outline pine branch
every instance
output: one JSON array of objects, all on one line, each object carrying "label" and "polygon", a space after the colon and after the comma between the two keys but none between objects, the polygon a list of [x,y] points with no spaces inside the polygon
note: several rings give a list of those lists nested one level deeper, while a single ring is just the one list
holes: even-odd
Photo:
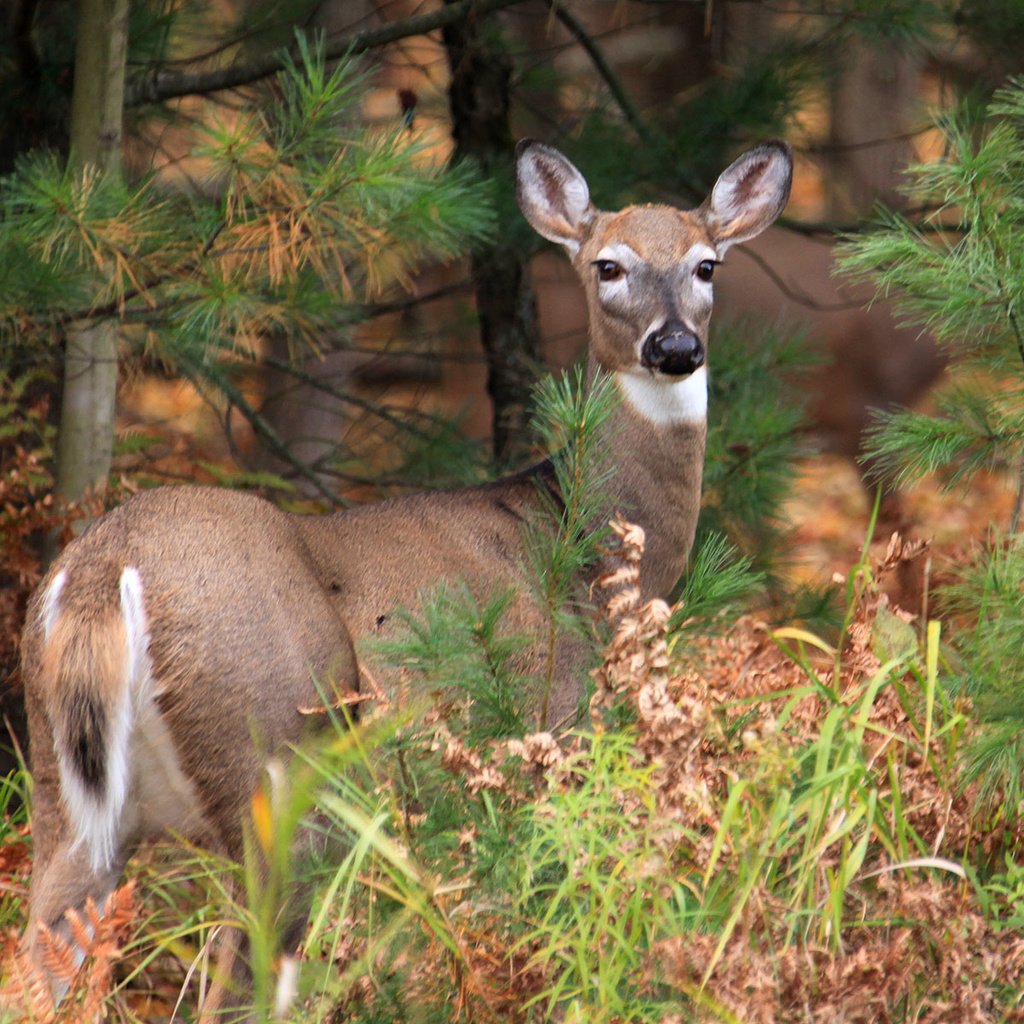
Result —
[{"label": "pine branch", "polygon": [[[160,70],[130,80],[125,89],[125,108],[131,108],[190,95],[202,95],[253,84],[283,71],[290,61],[299,61],[301,54],[300,46],[296,43],[286,51],[276,51],[243,64],[236,63],[224,68],[197,72],[175,72]],[[381,27],[341,36],[328,42],[324,54],[329,61],[349,57],[410,37],[423,35],[468,17],[478,18],[523,3],[525,0],[462,0],[427,14],[413,16]]]},{"label": "pine branch", "polygon": [[[179,307],[190,300],[189,296],[177,295],[168,303],[154,303],[151,294],[165,284],[186,279],[200,268],[200,258],[190,258],[180,265],[172,266],[153,275],[135,287],[127,289],[118,297],[103,304],[66,310],[35,317],[25,312],[21,323],[39,331],[56,326],[64,326],[82,321],[116,317],[132,323],[144,323],[171,308]],[[463,292],[469,287],[469,279],[463,278],[422,294],[407,296],[396,300],[371,303],[354,303],[343,312],[348,323],[359,323],[376,317],[399,313]],[[125,307],[133,301],[142,298],[147,306],[137,314]],[[261,255],[269,250],[269,246],[253,246],[249,250],[250,255]],[[203,257],[209,256],[211,243],[204,247]],[[424,353],[409,352],[413,355]]]}]

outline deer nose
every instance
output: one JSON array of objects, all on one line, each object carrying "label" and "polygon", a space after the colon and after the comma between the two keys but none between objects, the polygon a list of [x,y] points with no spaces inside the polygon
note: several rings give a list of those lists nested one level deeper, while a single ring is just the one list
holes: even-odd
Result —
[{"label": "deer nose", "polygon": [[693,372],[703,365],[705,357],[703,344],[695,334],[678,321],[670,321],[662,327],[647,336],[642,347],[641,362],[646,367],[671,376],[685,376]]}]

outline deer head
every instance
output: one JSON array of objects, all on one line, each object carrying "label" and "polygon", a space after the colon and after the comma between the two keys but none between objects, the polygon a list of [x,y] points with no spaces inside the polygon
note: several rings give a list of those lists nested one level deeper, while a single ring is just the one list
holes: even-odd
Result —
[{"label": "deer head", "polygon": [[[627,398],[657,421],[679,413],[701,414],[714,271],[731,245],[755,237],[776,219],[788,201],[792,175],[791,149],[784,141],[767,142],[747,152],[725,170],[702,205],[690,212],[663,205],[630,206],[618,212],[602,212],[593,206],[585,177],[563,156],[547,145],[524,139],[517,148],[517,195],[523,214],[540,235],[563,246],[572,260],[586,292],[590,327],[590,360],[618,378]],[[675,386],[695,378],[692,386]]]}]

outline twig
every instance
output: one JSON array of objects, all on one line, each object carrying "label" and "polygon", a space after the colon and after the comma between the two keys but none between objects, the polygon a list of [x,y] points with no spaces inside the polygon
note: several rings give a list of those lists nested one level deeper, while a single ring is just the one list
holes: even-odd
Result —
[{"label": "twig", "polygon": [[[877,230],[878,225],[868,216],[860,220],[844,222],[800,220],[782,215],[776,222],[778,226],[806,235],[822,235],[830,237],[841,235],[855,234]],[[914,230],[923,234],[959,234],[970,229],[971,225],[963,222],[949,223],[928,219],[929,215],[937,212],[934,205],[925,204],[897,211],[902,218],[909,221]],[[923,218],[915,220],[911,218]]]},{"label": "twig", "polygon": [[[248,421],[255,433],[271,451],[275,455],[290,466],[335,508],[344,506],[344,502],[335,494],[326,488],[318,476],[310,467],[294,456],[268,421],[248,403],[244,395],[225,375],[220,375],[216,385]],[[194,384],[197,383],[191,368],[186,366],[184,361],[180,361],[184,372]]]},{"label": "twig", "polygon": [[402,430],[406,430],[423,439],[429,437],[426,433],[417,429],[413,424],[390,411],[384,406],[334,387],[317,376],[308,373],[286,360],[282,360],[265,354],[259,360],[253,359],[254,364],[261,361],[264,365],[288,374],[310,387],[342,402],[353,405],[369,413]]},{"label": "twig", "polygon": [[656,141],[655,136],[638,111],[599,47],[574,14],[559,0],[551,0],[551,6],[554,13],[586,52],[595,68],[604,80],[613,98],[628,122],[640,139],[649,145],[654,145]]},{"label": "twig", "polygon": [[819,302],[806,293],[790,287],[781,276],[774,270],[766,259],[748,248],[741,248],[743,255],[756,263],[785,297],[804,307],[822,312],[837,312],[862,308],[867,304],[867,300],[852,299],[841,302],[832,303],[828,302]]}]

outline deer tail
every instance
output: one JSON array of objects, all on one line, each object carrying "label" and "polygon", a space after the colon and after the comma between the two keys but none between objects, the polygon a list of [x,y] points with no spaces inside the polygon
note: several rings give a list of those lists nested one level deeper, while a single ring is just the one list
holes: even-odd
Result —
[{"label": "deer tail", "polygon": [[118,852],[120,824],[131,781],[130,748],[140,691],[149,678],[148,629],[142,582],[138,570],[129,566],[120,573],[117,603],[97,601],[93,607],[78,602],[61,609],[61,595],[66,583],[66,571],[58,572],[42,598],[43,641],[41,675],[51,726],[63,799],[77,844],[85,846],[94,871],[113,867]]}]

